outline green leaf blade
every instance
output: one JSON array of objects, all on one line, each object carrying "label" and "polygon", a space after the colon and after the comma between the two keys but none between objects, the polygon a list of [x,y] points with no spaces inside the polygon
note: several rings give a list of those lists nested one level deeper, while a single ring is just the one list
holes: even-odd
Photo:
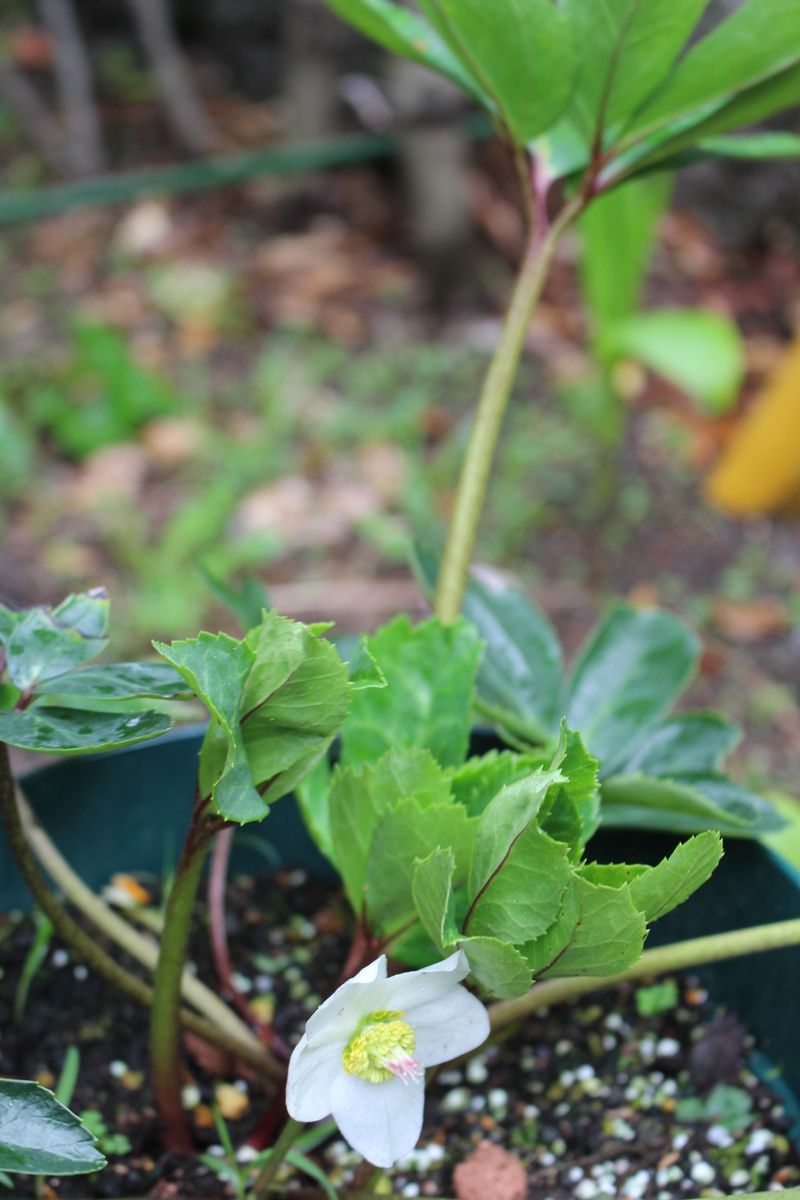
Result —
[{"label": "green leaf blade", "polygon": [[0,1079],[0,1171],[40,1175],[66,1175],[83,1174],[98,1170],[106,1165],[106,1160],[96,1147],[94,1139],[77,1118],[46,1089],[33,1082]]},{"label": "green leaf blade", "polygon": [[410,59],[446,75],[469,95],[486,105],[487,100],[480,86],[437,32],[418,14],[403,8],[392,0],[325,0],[331,9],[367,36],[391,52]]},{"label": "green leaf blade", "polygon": [[386,688],[354,693],[350,714],[342,731],[342,761],[347,764],[378,759],[391,748],[426,747],[443,766],[457,766],[466,756],[471,720],[471,701],[481,648],[478,636],[465,620],[446,627],[433,618],[415,627],[403,615],[368,638],[368,646],[387,682]]},{"label": "green leaf blade", "polygon": [[564,698],[566,718],[570,728],[579,730],[590,753],[601,760],[603,775],[614,772],[615,764],[625,757],[630,743],[640,737],[646,727],[663,716],[688,682],[695,669],[699,651],[697,639],[677,618],[662,610],[639,610],[623,604],[615,604],[591,635],[572,671]]},{"label": "green leaf blade", "polygon": [[62,755],[98,753],[133,745],[160,736],[171,728],[172,722],[168,716],[160,712],[116,713],[84,712],[76,709],[33,706],[21,712],[0,712],[0,740],[23,749]]},{"label": "green leaf blade", "polygon": [[644,915],[648,923],[652,923],[685,901],[708,880],[722,858],[723,852],[722,842],[718,833],[710,831],[699,835],[678,846],[673,853],[656,866],[637,877],[630,884],[631,897],[634,904]]},{"label": "green leaf blade", "polygon": [[548,0],[494,0],[490,7],[481,0],[425,0],[422,6],[434,19],[438,28],[465,67],[491,98],[516,143],[522,147],[552,125],[564,110],[570,97],[575,63],[575,54],[570,26],[562,11]]}]

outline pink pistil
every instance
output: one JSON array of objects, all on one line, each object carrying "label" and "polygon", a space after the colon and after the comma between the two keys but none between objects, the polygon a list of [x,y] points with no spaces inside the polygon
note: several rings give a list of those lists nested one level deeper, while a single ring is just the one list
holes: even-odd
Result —
[{"label": "pink pistil", "polygon": [[390,1071],[406,1085],[412,1082],[419,1082],[423,1077],[424,1071],[420,1063],[411,1057],[407,1057],[399,1060],[387,1062],[385,1067]]}]

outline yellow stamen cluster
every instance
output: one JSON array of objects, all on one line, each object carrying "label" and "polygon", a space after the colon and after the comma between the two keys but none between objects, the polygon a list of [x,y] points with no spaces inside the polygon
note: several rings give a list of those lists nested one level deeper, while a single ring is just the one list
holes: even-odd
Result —
[{"label": "yellow stamen cluster", "polygon": [[391,1079],[395,1073],[387,1065],[413,1058],[416,1040],[413,1029],[402,1018],[404,1014],[400,1011],[389,1011],[379,1010],[362,1018],[343,1052],[343,1067],[347,1073],[369,1082],[378,1083]]}]

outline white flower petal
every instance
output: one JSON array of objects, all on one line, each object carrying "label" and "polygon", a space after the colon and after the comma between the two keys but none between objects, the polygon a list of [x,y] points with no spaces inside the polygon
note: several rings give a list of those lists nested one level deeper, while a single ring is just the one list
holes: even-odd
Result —
[{"label": "white flower petal", "polygon": [[388,1168],[411,1151],[418,1140],[422,1126],[424,1099],[424,1080],[405,1084],[397,1078],[375,1084],[343,1073],[337,1077],[333,1090],[332,1114],[347,1142],[368,1161],[377,1167]]},{"label": "white flower petal", "polygon": [[414,1057],[426,1068],[446,1062],[480,1046],[489,1037],[490,1025],[487,1011],[483,1004],[463,987],[457,986],[445,995],[423,1006],[418,1006],[406,1015],[414,1031],[415,1041]]},{"label": "white flower petal", "polygon": [[458,950],[447,959],[416,971],[404,973],[386,980],[382,987],[386,1000],[384,1007],[403,1011],[409,1018],[416,1006],[426,1005],[444,995],[456,986],[469,972],[469,965],[466,957],[462,950]]},{"label": "white flower petal", "polygon": [[332,1110],[332,1093],[337,1076],[343,1072],[340,1046],[336,1044],[310,1046],[304,1034],[293,1051],[289,1064],[286,1091],[286,1104],[288,1112],[294,1119],[305,1122],[318,1121],[328,1116]]},{"label": "white flower petal", "polygon": [[364,968],[355,976],[339,987],[312,1015],[307,1022],[305,1033],[311,1045],[319,1046],[334,1042],[346,1043],[352,1034],[360,1018],[370,1011],[381,1007],[381,995],[375,995],[376,988],[380,991],[382,981],[386,980],[387,966],[386,957],[383,955]]}]

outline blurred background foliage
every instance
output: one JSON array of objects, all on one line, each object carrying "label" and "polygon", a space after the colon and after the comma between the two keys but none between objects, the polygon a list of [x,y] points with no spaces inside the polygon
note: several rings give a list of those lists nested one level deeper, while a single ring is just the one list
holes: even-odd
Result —
[{"label": "blurred background foliage", "polygon": [[[442,527],[473,404],[525,232],[512,165],[450,86],[410,64],[390,62],[314,0],[8,0],[0,18],[0,300],[0,599],[26,605],[103,581],[114,595],[116,654],[140,654],[149,642],[231,623],[208,580],[260,579],[282,610],[306,620],[332,616],[344,633],[370,628],[400,609],[423,610],[406,564],[410,537]],[[705,650],[691,704],[717,703],[750,728],[745,769],[753,782],[792,780],[799,764],[800,555],[795,514],[800,488],[800,365],[791,350],[800,311],[796,165],[736,163],[647,178],[599,203],[561,253],[537,321],[505,436],[479,552],[485,565],[517,574],[547,610],[572,649],[611,594],[674,607],[702,630]]]}]

